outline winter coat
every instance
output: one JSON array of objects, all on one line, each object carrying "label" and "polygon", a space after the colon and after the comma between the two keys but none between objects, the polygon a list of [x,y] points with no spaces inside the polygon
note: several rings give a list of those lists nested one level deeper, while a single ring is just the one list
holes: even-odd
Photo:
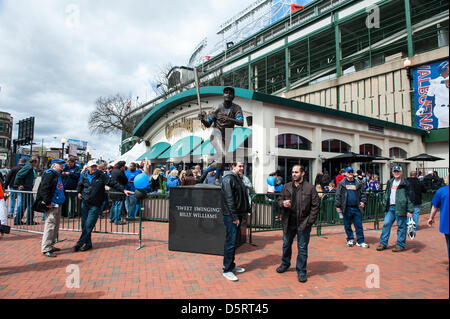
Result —
[{"label": "winter coat", "polygon": [[[396,192],[395,200],[396,216],[406,216],[408,212],[411,213],[413,212],[414,208],[413,204],[411,200],[411,187],[409,183],[406,179],[402,178],[400,183]],[[392,184],[395,178],[393,178],[388,181],[386,188],[385,197],[386,206],[385,209],[386,213],[389,209],[390,203],[390,199]]]},{"label": "winter coat", "polygon": [[32,191],[36,177],[36,174],[33,167],[31,163],[26,163],[24,167],[17,172],[14,182],[14,188],[18,188],[20,186],[24,186],[23,192],[24,191]]}]

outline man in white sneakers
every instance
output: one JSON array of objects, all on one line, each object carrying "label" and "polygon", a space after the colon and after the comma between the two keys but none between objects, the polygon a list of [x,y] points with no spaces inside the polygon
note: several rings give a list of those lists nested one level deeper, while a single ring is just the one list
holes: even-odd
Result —
[{"label": "man in white sneakers", "polygon": [[346,167],[346,176],[339,184],[336,191],[335,202],[336,209],[339,214],[343,213],[345,231],[347,235],[347,246],[352,247],[355,245],[354,240],[354,236],[352,228],[352,222],[354,225],[357,239],[356,246],[365,248],[369,248],[369,245],[364,242],[364,234],[362,222],[362,213],[367,201],[367,196],[364,190],[364,185],[356,180],[354,177],[354,172],[352,167]]}]

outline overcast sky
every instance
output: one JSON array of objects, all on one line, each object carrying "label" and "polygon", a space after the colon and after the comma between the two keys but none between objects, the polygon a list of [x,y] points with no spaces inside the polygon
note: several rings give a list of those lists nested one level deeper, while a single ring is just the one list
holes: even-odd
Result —
[{"label": "overcast sky", "polygon": [[[0,111],[10,112],[14,118],[14,123],[31,116],[35,117],[35,143],[41,144],[42,138],[46,146],[60,147],[61,137],[86,140],[94,158],[102,154],[104,159],[119,157],[120,135],[92,136],[89,131],[87,121],[90,113],[95,107],[97,97],[118,94],[138,96],[140,101],[151,96],[151,82],[164,65],[186,65],[195,47],[203,38],[214,33],[220,24],[251,4],[253,0],[170,1],[136,0],[126,1],[84,0],[0,0]],[[17,139],[17,124],[12,137]]]}]

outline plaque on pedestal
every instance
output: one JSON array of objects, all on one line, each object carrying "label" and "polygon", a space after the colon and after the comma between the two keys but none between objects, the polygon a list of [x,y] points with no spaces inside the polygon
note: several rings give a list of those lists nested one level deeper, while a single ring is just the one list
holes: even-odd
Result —
[{"label": "plaque on pedestal", "polygon": [[[172,187],[170,192],[169,209],[169,250],[174,251],[178,251],[219,255],[223,256],[224,250],[225,232],[225,228],[223,224],[222,214],[223,208],[221,190],[219,186],[199,184],[195,186]],[[241,243],[246,241],[246,224],[242,223],[241,230],[241,235],[237,242]]]}]

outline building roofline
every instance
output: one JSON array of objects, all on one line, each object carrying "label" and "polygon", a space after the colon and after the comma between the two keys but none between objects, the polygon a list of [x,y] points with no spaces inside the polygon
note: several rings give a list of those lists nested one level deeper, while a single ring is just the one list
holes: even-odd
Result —
[{"label": "building roofline", "polygon": [[[362,122],[379,126],[408,132],[420,135],[427,134],[424,130],[416,128],[369,117],[329,108],[299,101],[292,100],[272,95],[256,92],[250,90],[239,88],[235,88],[235,96],[251,100],[257,101],[289,107],[293,109],[302,110],[315,113],[319,113],[331,116]],[[137,126],[133,132],[134,136],[142,137],[160,118],[173,109],[182,104],[190,101],[194,101],[197,97],[195,89],[191,89],[171,97],[154,107],[142,120]],[[200,87],[200,93],[201,97],[216,96],[222,96],[225,86]]]}]

